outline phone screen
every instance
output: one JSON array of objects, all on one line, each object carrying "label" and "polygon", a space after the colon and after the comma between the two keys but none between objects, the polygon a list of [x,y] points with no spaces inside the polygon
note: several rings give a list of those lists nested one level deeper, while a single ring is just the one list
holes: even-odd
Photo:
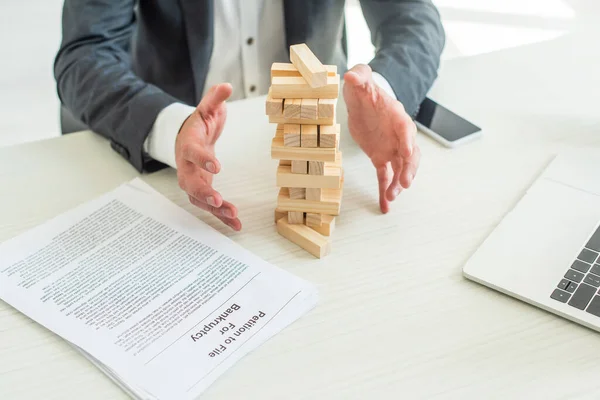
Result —
[{"label": "phone screen", "polygon": [[456,141],[481,130],[479,127],[464,119],[428,98],[426,98],[421,105],[416,121],[450,142]]}]

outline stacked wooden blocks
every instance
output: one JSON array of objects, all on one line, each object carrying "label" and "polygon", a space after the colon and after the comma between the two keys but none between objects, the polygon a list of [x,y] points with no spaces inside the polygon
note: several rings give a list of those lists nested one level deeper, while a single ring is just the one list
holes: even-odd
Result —
[{"label": "stacked wooden blocks", "polygon": [[323,65],[305,44],[290,46],[290,63],[273,63],[271,70],[271,86],[266,103],[266,112],[270,122],[278,125],[272,142],[271,151],[272,158],[280,160],[277,172],[277,185],[280,189],[275,212],[275,218],[278,233],[320,258],[330,253],[330,237],[335,225],[335,216],[339,215],[341,203],[343,182],[342,155],[339,149],[340,125],[336,123],[336,108],[340,79],[336,66]]}]

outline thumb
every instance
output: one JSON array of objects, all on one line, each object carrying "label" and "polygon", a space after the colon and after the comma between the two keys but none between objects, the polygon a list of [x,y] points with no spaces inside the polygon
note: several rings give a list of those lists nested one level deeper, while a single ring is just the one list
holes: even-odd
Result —
[{"label": "thumb", "polygon": [[367,65],[363,64],[358,64],[352,68],[345,73],[344,78],[345,85],[349,85],[350,87],[363,86],[371,80],[372,76],[372,72],[371,68]]},{"label": "thumb", "polygon": [[211,116],[218,111],[220,106],[231,96],[233,90],[231,84],[227,83],[221,83],[210,88],[199,104],[197,110],[202,117],[206,118]]},{"label": "thumb", "polygon": [[223,83],[214,86],[207,92],[196,109],[195,115],[197,116],[200,123],[204,125],[206,134],[209,141],[214,144],[219,137],[223,129],[227,114],[225,102],[231,95],[233,90],[231,84],[227,83]]},{"label": "thumb", "polygon": [[372,98],[375,92],[372,82],[372,70],[368,65],[358,64],[349,70],[344,76],[344,81],[343,94],[347,107],[349,113],[352,113],[353,111],[362,109],[364,105],[364,101]]}]

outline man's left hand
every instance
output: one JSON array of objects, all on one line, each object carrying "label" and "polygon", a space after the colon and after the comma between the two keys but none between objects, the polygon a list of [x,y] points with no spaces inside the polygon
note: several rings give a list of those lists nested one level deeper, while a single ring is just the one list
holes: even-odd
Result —
[{"label": "man's left hand", "polygon": [[390,96],[374,82],[370,66],[359,64],[347,72],[344,77],[345,83],[343,93],[347,105],[348,115],[348,124],[351,135],[371,160],[376,169],[379,185],[379,196],[381,212],[385,213],[389,212],[390,203],[399,195],[402,190],[410,187],[418,168],[420,160],[420,150],[415,140],[417,130],[415,124],[400,102]]}]

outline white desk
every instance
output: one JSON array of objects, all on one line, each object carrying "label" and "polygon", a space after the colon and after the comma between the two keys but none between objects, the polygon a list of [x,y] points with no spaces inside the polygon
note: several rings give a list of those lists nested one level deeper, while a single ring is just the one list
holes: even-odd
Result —
[{"label": "white desk", "polygon": [[[263,99],[230,104],[230,118],[218,152],[224,168],[216,183],[226,198],[239,205],[244,230],[234,235],[210,216],[194,212],[243,246],[280,267],[318,284],[322,299],[315,310],[243,360],[207,391],[205,399],[269,399],[492,398],[597,399],[600,395],[600,335],[468,281],[460,273],[464,263],[557,152],[566,147],[600,146],[599,79],[600,59],[594,35],[582,35],[446,64],[432,93],[435,98],[485,127],[485,139],[456,150],[446,150],[424,137],[418,138],[424,154],[421,169],[413,188],[401,196],[388,216],[378,214],[375,171],[346,134],[342,137],[346,175],[343,208],[333,240],[333,253],[319,261],[276,234],[272,219],[275,202],[275,162],[269,159],[269,143],[274,131],[263,115]],[[0,150],[0,240],[5,240],[137,176],[136,172],[108,147],[104,140],[88,132]],[[0,301],[0,399],[122,399],[126,395],[60,339]],[[142,178],[181,206],[192,210],[177,185],[173,170],[165,170]]]}]

